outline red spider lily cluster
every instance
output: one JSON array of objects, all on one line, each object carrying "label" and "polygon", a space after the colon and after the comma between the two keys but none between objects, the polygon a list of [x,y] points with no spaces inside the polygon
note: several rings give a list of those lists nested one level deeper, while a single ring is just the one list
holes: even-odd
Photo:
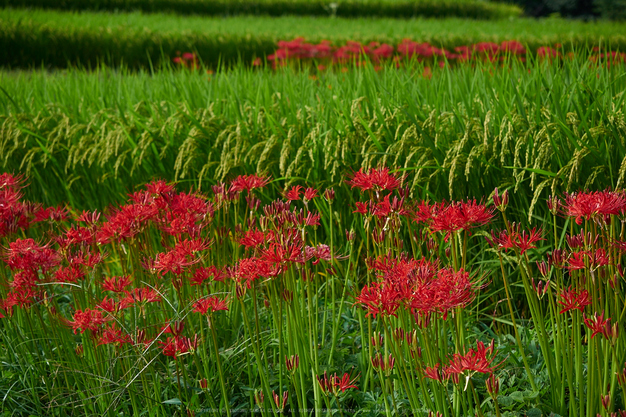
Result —
[{"label": "red spider lily cluster", "polygon": [[390,259],[384,256],[370,261],[370,268],[376,272],[379,280],[373,284],[363,287],[360,295],[356,297],[356,303],[364,306],[368,310],[367,314],[376,317],[380,315],[385,316],[396,316],[396,311],[401,307],[410,311],[417,318],[428,317],[432,314],[439,314],[445,319],[450,311],[469,305],[475,296],[475,292],[478,286],[476,280],[471,277],[469,273],[463,270],[455,271],[451,267],[441,268],[436,264],[426,260]]},{"label": "red spider lily cluster", "polygon": [[322,376],[317,376],[319,386],[323,393],[328,394],[332,394],[336,395],[340,392],[344,392],[349,389],[358,389],[358,387],[355,383],[357,378],[351,378],[350,374],[346,373],[341,377],[336,374],[329,376],[326,371]]},{"label": "red spider lily cluster", "polygon": [[493,342],[486,348],[483,342],[478,341],[476,349],[471,348],[463,355],[459,353],[455,353],[449,362],[447,366],[443,367],[439,364],[424,369],[424,377],[443,383],[451,379],[454,383],[459,383],[459,379],[461,375],[470,376],[474,373],[492,374],[496,368],[496,365],[492,365],[493,360],[494,348]]},{"label": "red spider lily cluster", "polygon": [[189,69],[194,70],[200,68],[200,61],[198,57],[195,53],[187,52],[181,54],[178,52],[176,57],[172,58],[173,63],[180,67]]},{"label": "red spider lily cluster", "polygon": [[[298,350],[315,337],[299,328],[312,325],[321,318],[311,313],[322,292],[350,280],[344,291],[362,321],[367,321],[369,334],[361,340],[363,374],[375,375],[383,390],[392,376],[406,381],[412,375],[422,375],[417,382],[448,396],[448,381],[466,389],[475,374],[485,374],[488,393],[498,392],[495,343],[468,348],[465,321],[486,281],[486,267],[472,263],[472,255],[487,248],[483,235],[492,247],[480,255],[498,257],[502,269],[524,265],[501,281],[508,299],[507,278],[519,277],[532,315],[550,316],[550,330],[536,324],[537,333],[571,334],[567,347],[585,336],[598,358],[623,348],[623,256],[626,246],[621,226],[626,209],[626,195],[621,191],[576,192],[550,198],[548,205],[554,224],[567,222],[569,229],[554,238],[550,228],[524,228],[505,219],[503,231],[479,231],[493,223],[498,211],[506,213],[509,193],[494,193],[493,203],[471,198],[459,201],[413,201],[404,175],[386,167],[355,170],[345,181],[345,191],[355,200],[344,211],[362,221],[363,240],[358,243],[353,229],[340,244],[332,240],[326,244],[314,230],[328,221],[319,213],[332,212],[336,192],[296,184],[278,191],[279,199],[266,201],[274,183],[265,175],[242,175],[212,187],[212,195],[177,191],[173,185],[158,180],[129,195],[126,203],[100,212],[76,213],[65,207],[50,208],[23,201],[23,177],[0,174],[0,237],[2,244],[0,311],[3,320],[35,316],[79,343],[70,350],[83,357],[133,349],[137,354],[150,355],[180,371],[194,370],[193,379],[209,392],[211,373],[195,359],[213,348],[215,363],[224,356],[217,345],[228,337],[216,334],[248,309],[254,312],[255,321],[239,320],[239,328],[246,327],[246,352],[259,360],[259,370],[270,355],[260,349],[259,334],[269,320],[259,319],[260,312],[281,322],[290,318],[289,337],[282,338],[276,368],[302,391],[290,397],[281,385],[276,392],[266,381],[258,395],[259,407],[273,403],[281,411],[291,399],[306,403],[305,372],[310,389],[329,401],[341,401],[343,392],[357,388],[355,377],[312,368],[319,343],[326,335],[312,342],[310,351]],[[471,54],[517,53],[516,44],[475,46]],[[360,276],[339,262],[356,247],[367,255],[356,260],[349,255],[351,265],[359,264]],[[403,54],[415,54],[424,47],[404,42]],[[557,246],[548,252],[546,243],[551,237]],[[418,406],[418,397],[410,398],[411,406]],[[548,342],[542,342],[542,351],[548,352]],[[436,405],[448,408],[448,400]]]}]

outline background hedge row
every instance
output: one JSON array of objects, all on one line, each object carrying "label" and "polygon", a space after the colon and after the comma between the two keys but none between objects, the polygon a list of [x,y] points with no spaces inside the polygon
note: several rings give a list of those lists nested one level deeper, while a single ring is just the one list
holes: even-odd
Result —
[{"label": "background hedge row", "polygon": [[395,18],[428,17],[436,18],[449,17],[460,17],[478,19],[497,19],[521,15],[521,9],[514,5],[503,4],[472,0],[320,0],[0,0],[0,5],[7,7],[31,7],[67,10],[134,11],[155,12],[168,12],[184,14],[217,15],[231,15],[246,14],[275,16],[296,15],[354,17],[391,17]]},{"label": "background hedge row", "polygon": [[139,13],[72,13],[52,11],[5,9],[0,11],[0,65],[13,68],[38,67],[61,68],[78,65],[92,68],[99,64],[136,68],[157,66],[182,52],[195,51],[207,67],[215,68],[220,64],[230,65],[238,61],[249,63],[256,57],[263,57],[274,52],[278,40],[290,40],[302,35],[308,42],[318,42],[326,38],[340,45],[351,39],[365,43],[372,41],[386,42],[396,46],[404,37],[421,42],[427,42],[452,50],[457,46],[488,41],[519,40],[532,50],[545,45],[562,44],[566,50],[600,45],[615,50],[626,50],[626,29],[617,23],[595,24],[560,20],[542,21],[523,19],[479,23],[460,19],[428,20],[359,19],[355,20],[305,17],[267,18],[250,17],[220,18],[186,17],[167,15],[146,15]]}]

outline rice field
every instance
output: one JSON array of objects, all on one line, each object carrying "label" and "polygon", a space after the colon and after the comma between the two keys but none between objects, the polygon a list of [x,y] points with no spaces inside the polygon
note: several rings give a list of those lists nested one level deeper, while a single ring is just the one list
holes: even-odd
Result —
[{"label": "rice field", "polygon": [[[0,42],[29,42],[37,48],[3,49],[0,83],[0,416],[113,416],[292,415],[305,416],[612,416],[626,413],[626,354],[624,252],[626,150],[624,28],[620,23],[516,19],[495,21],[242,16],[225,18],[117,12],[71,12],[0,8]],[[359,57],[331,63],[316,59],[284,59],[284,65],[265,65],[279,42],[300,36],[315,44],[327,39],[336,47],[354,41],[398,44],[407,37],[426,52],[407,59]],[[68,39],[67,51],[109,58],[93,65],[55,64],[49,53]],[[529,53],[495,53],[493,43],[519,40]],[[172,58],[193,51],[199,64],[180,66]],[[438,48],[471,55],[450,60]],[[141,53],[135,64],[127,57]]]}]

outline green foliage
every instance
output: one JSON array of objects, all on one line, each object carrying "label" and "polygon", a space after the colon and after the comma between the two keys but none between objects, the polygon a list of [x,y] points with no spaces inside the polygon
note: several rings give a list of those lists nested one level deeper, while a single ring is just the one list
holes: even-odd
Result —
[{"label": "green foliage", "polygon": [[32,178],[28,197],[51,205],[67,201],[79,209],[106,206],[136,186],[157,176],[202,189],[241,173],[264,172],[276,177],[302,178],[317,186],[339,184],[351,170],[381,164],[406,170],[412,179],[409,185],[417,197],[443,199],[488,196],[496,186],[514,191],[512,209],[521,219],[543,214],[534,207],[550,194],[568,190],[624,186],[626,133],[623,96],[626,80],[617,68],[590,67],[586,59],[558,63],[512,64],[504,70],[485,64],[434,71],[433,79],[421,78],[422,67],[397,69],[389,67],[378,73],[367,67],[343,73],[319,73],[317,80],[302,72],[238,69],[209,76],[202,72],[172,71],[133,74],[104,69],[94,73],[75,71],[52,73],[0,73],[0,84],[7,93],[0,92],[0,168],[6,171],[21,172]]},{"label": "green foliage", "polygon": [[274,16],[293,15],[303,15],[349,17],[385,17],[400,18],[423,17],[434,18],[457,17],[480,19],[493,19],[515,17],[521,15],[521,9],[516,6],[472,0],[448,0],[444,1],[428,0],[343,0],[336,1],[328,0],[131,0],[2,0],[3,7],[32,7],[65,10],[136,11],[151,12],[167,12],[183,14],[214,15],[230,15],[245,14]]},{"label": "green foliage", "polygon": [[532,50],[545,45],[563,44],[566,49],[603,44],[615,49],[626,50],[626,38],[623,26],[615,23],[588,24],[562,20],[540,21],[524,19],[479,22],[456,19],[437,20],[419,19],[412,20],[372,19],[341,20],[328,18],[285,17],[280,19],[253,17],[221,18],[185,17],[170,15],[144,15],[139,13],[69,13],[50,11],[0,9],[0,65],[12,67],[52,67],[83,66],[93,68],[100,63],[114,66],[123,65],[130,68],[148,68],[169,61],[179,52],[195,51],[206,66],[214,69],[220,65],[231,65],[239,61],[249,63],[256,57],[266,56],[275,50],[277,41],[302,36],[313,43],[328,39],[337,44],[344,44],[347,40],[388,42],[395,45],[405,38],[426,42],[452,50],[456,46],[488,41],[496,42],[515,39],[527,45]]}]

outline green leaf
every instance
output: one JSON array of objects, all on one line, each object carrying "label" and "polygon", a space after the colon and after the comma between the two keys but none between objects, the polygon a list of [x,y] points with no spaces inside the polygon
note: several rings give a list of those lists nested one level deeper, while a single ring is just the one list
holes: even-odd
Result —
[{"label": "green leaf", "polygon": [[519,391],[517,391],[512,393],[508,396],[512,399],[518,402],[525,402],[525,399],[523,393]]},{"label": "green leaf", "polygon": [[540,409],[536,408],[532,408],[528,410],[526,414],[527,417],[540,417],[542,416],[542,412]]},{"label": "green leaf", "polygon": [[176,398],[174,398],[167,400],[163,401],[163,404],[180,405],[182,405],[182,401],[180,399]]},{"label": "green leaf", "polygon": [[526,400],[531,400],[537,398],[539,394],[540,393],[536,391],[527,390],[523,391],[521,392]]},{"label": "green leaf", "polygon": [[505,407],[509,407],[513,405],[513,399],[508,396],[498,396],[497,400],[499,404]]}]

